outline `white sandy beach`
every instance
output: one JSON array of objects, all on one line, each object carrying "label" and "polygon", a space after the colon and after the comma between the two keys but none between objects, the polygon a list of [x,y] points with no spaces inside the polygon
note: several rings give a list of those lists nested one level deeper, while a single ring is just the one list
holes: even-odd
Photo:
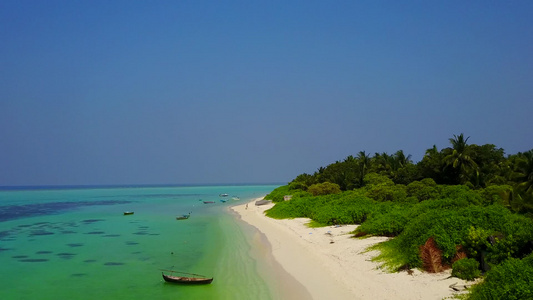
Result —
[{"label": "white sandy beach", "polygon": [[366,247],[387,239],[382,237],[375,237],[364,239],[353,239],[349,233],[355,229],[358,225],[347,225],[336,227],[309,228],[305,225],[311,220],[302,218],[277,220],[265,216],[264,211],[271,208],[273,204],[256,206],[254,202],[261,199],[255,199],[247,204],[235,206],[232,209],[241,216],[242,220],[255,227],[265,235],[272,248],[273,256],[289,274],[306,287],[308,291],[315,300],[338,299],[411,299],[438,300],[453,296],[455,292],[449,286],[456,283],[458,287],[472,284],[450,276],[450,271],[437,274],[422,273],[416,269],[410,276],[407,272],[395,273],[391,274],[380,270],[378,264],[369,260],[377,253],[365,252]]}]

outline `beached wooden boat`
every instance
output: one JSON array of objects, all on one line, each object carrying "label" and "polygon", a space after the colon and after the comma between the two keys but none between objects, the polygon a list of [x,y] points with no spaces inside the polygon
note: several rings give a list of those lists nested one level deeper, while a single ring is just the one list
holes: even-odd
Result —
[{"label": "beached wooden boat", "polygon": [[192,277],[176,276],[166,275],[162,272],[163,279],[167,282],[172,283],[182,284],[193,285],[208,284],[212,283],[213,279],[214,278],[210,278],[204,277],[202,275],[192,274],[190,275],[201,276],[203,277]]},{"label": "beached wooden boat", "polygon": [[255,202],[255,205],[258,206],[264,205],[272,203],[270,200],[259,200]]},{"label": "beached wooden boat", "polygon": [[189,219],[191,213],[188,214],[179,216],[176,217],[177,220],[184,220]]},{"label": "beached wooden boat", "polygon": [[132,215],[135,213],[132,211],[126,211],[122,214],[127,215]]}]

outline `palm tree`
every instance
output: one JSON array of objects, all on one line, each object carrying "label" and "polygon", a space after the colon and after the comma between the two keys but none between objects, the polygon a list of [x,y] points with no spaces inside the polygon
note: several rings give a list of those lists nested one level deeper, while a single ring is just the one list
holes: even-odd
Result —
[{"label": "palm tree", "polygon": [[375,167],[377,172],[380,173],[390,173],[391,167],[391,156],[384,152],[382,153],[375,153],[374,157]]},{"label": "palm tree", "polygon": [[454,138],[450,138],[449,140],[452,145],[452,153],[445,157],[445,161],[448,166],[452,166],[458,173],[458,181],[462,184],[466,183],[470,177],[471,171],[475,171],[478,176],[478,167],[477,165],[470,155],[470,149],[467,143],[469,136],[465,139],[462,133],[458,136],[454,135]]},{"label": "palm tree", "polygon": [[438,155],[439,152],[436,146],[437,145],[433,145],[433,147],[429,149],[426,150],[425,155],[425,156],[429,156],[430,157],[436,155]]},{"label": "palm tree", "polygon": [[404,150],[398,150],[394,155],[394,159],[395,159],[399,168],[405,167],[407,165],[411,163],[412,163],[411,156],[410,154],[406,156],[405,155],[403,151]]},{"label": "palm tree", "polygon": [[357,159],[354,156],[351,155],[347,156],[342,164],[343,181],[343,185],[339,184],[344,190],[351,190],[355,188],[358,184],[358,178],[359,168]]},{"label": "palm tree", "polygon": [[[443,148],[443,151],[439,151],[434,144],[433,147],[426,150],[423,158],[417,165],[420,171],[420,175],[425,178],[430,178],[434,179],[437,183],[447,183],[447,180],[445,178],[445,172],[443,172],[445,167],[445,163],[444,158],[446,155]],[[447,149],[451,152],[449,148]]]},{"label": "palm tree", "polygon": [[517,187],[517,191],[521,194],[522,198],[526,199],[533,200],[533,149],[523,153],[519,153],[520,160],[516,163],[516,181],[518,182]]},{"label": "palm tree", "polygon": [[362,187],[364,183],[364,178],[371,163],[371,159],[370,158],[366,153],[365,151],[360,151],[358,155],[357,154],[357,159],[359,167],[359,176],[358,180],[359,182],[359,186]]},{"label": "palm tree", "polygon": [[344,161],[344,162],[348,163],[352,163],[356,161],[356,158],[352,155],[350,155],[346,157]]}]

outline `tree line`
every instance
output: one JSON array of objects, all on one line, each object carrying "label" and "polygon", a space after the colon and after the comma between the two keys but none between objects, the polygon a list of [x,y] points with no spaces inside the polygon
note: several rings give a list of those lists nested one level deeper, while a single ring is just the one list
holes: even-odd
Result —
[{"label": "tree line", "polygon": [[439,150],[434,146],[426,150],[423,159],[417,163],[412,162],[411,155],[406,155],[402,149],[393,154],[376,153],[372,156],[361,150],[356,156],[351,155],[342,160],[320,168],[313,174],[302,173],[289,183],[290,189],[297,189],[307,191],[311,186],[311,191],[315,190],[317,184],[330,183],[337,184],[341,192],[364,187],[365,183],[364,179],[367,174],[374,173],[387,177],[397,184],[409,185],[411,183],[425,179],[433,179],[437,184],[446,185],[465,185],[473,189],[482,189],[493,185],[505,186],[501,195],[514,209],[525,212],[533,210],[533,149],[506,156],[504,150],[492,144],[479,145],[467,143],[469,138],[461,134],[449,138],[450,146]]}]

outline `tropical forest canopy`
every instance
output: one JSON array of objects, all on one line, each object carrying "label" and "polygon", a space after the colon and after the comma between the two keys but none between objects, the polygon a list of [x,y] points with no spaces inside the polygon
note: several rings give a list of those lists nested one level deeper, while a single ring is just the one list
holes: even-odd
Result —
[{"label": "tropical forest canopy", "polygon": [[426,150],[423,160],[415,164],[411,159],[411,155],[405,155],[402,149],[393,154],[377,153],[372,156],[361,150],[356,156],[348,156],[342,161],[338,161],[325,167],[321,167],[312,175],[304,173],[296,177],[289,185],[291,189],[307,190],[311,186],[322,183],[335,183],[341,191],[353,190],[365,186],[365,176],[371,174],[384,176],[396,184],[401,184],[407,186],[411,184],[420,184],[420,181],[431,179],[437,184],[444,185],[465,185],[472,189],[481,189],[493,186],[501,186],[507,193],[501,195],[509,205],[515,205],[515,209],[529,211],[533,209],[533,149],[523,152],[506,156],[504,150],[492,144],[487,144],[480,146],[473,144],[467,144],[468,139],[462,134],[449,139],[451,146],[440,150],[434,146]]},{"label": "tropical forest canopy", "polygon": [[[438,272],[452,267],[452,275],[463,279],[472,280],[483,275],[483,283],[475,286],[467,299],[520,299],[533,298],[533,194],[533,150],[505,156],[504,150],[491,144],[482,145],[468,144],[468,138],[461,134],[449,139],[450,147],[439,150],[434,146],[426,151],[422,160],[416,164],[401,149],[394,154],[376,153],[372,156],[363,151],[319,169],[313,174],[301,174],[289,183],[271,192],[266,198],[275,201],[276,205],[267,211],[267,215],[276,218],[308,217],[315,226],[349,224],[361,224],[353,233],[356,238],[375,235],[392,237],[388,241],[375,246],[382,254],[375,259],[392,271],[421,268],[429,272]],[[291,201],[284,201],[285,195],[291,195]]]}]

